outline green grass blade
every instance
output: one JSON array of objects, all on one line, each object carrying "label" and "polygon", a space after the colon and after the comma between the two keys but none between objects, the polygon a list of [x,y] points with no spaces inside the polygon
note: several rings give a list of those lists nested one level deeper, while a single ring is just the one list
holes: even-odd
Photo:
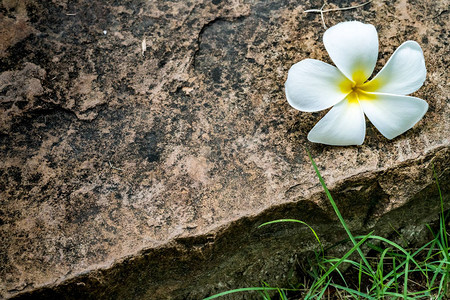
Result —
[{"label": "green grass blade", "polygon": [[[391,296],[403,299],[412,300],[417,300],[416,298],[412,297],[410,297],[406,296],[406,297],[402,294],[391,292],[386,292],[385,295],[387,296]],[[389,297],[388,299],[390,299]]]},{"label": "green grass blade", "polygon": [[278,292],[281,300],[288,300],[288,298],[286,294],[283,290],[279,289],[278,288]]},{"label": "green grass blade", "polygon": [[[203,299],[204,300],[209,300],[214,299],[227,295],[235,293],[253,291],[266,291],[275,290],[275,291],[279,290],[279,288],[265,287],[250,287],[248,288],[241,288],[230,290],[213,295]],[[294,290],[292,289],[283,289],[286,290]]]},{"label": "green grass blade", "polygon": [[347,252],[343,257],[339,259],[337,263],[335,264],[330,268],[318,279],[317,280],[311,288],[307,295],[309,295],[314,292],[317,288],[318,287],[322,285],[330,274],[344,261],[366,241],[370,237],[373,232],[371,232],[362,239]]},{"label": "green grass blade", "polygon": [[322,299],[322,298],[324,294],[328,288],[329,284],[330,286],[331,279],[329,279],[327,283],[322,289],[320,293],[317,297],[317,299]]},{"label": "green grass blade", "polygon": [[362,274],[362,270],[363,268],[362,264],[362,260],[360,260],[359,263],[358,278],[358,292],[361,292]]},{"label": "green grass blade", "polygon": [[446,225],[445,218],[446,220],[444,213],[444,203],[443,198],[438,179],[437,175],[434,168],[434,165],[432,165],[433,173],[436,183],[439,195],[441,207],[440,229],[441,244],[442,243],[446,249],[444,253],[446,257],[447,260],[449,260],[448,245],[448,241],[446,229],[445,223]]},{"label": "green grass blade", "polygon": [[[309,157],[315,171],[324,190],[341,224],[344,228],[346,232],[353,244],[354,245],[358,244],[349,229],[339,210],[328,189],[319,171],[317,166],[308,150],[307,152]],[[360,250],[359,245],[356,250],[357,250],[359,254],[369,270],[373,273],[375,273],[374,272],[361,249]]]},{"label": "green grass blade", "polygon": [[[370,247],[372,249],[380,253],[382,253],[386,250],[385,249],[369,242],[367,242],[366,245]],[[403,254],[396,253],[392,251],[391,251],[387,253],[389,256],[394,257],[401,258],[405,259],[407,256]]]},{"label": "green grass blade", "polygon": [[[398,269],[399,271],[405,265],[406,261],[407,260],[403,260],[399,265],[394,266],[392,271],[385,275],[385,278],[389,278],[393,276],[394,278],[389,281],[386,285],[389,286],[396,283],[398,288],[398,275],[402,273],[398,273]],[[427,243],[423,246],[421,247],[412,254],[410,255],[412,258],[416,256],[424,250],[430,245],[433,246],[436,241],[436,239],[434,239],[434,240]],[[432,287],[432,284],[428,285]],[[397,292],[398,294],[398,290],[396,290]],[[395,259],[394,262],[396,261]]]},{"label": "green grass blade", "polygon": [[323,253],[323,249],[322,244],[318,236],[312,227],[310,226],[305,222],[299,220],[293,219],[280,219],[278,220],[270,221],[262,224],[257,227],[259,228],[272,224],[284,222],[293,222],[302,224],[308,227],[312,233],[313,233],[321,248],[321,249]]},{"label": "green grass blade", "polygon": [[377,265],[377,273],[376,273],[378,277],[379,287],[382,290],[384,290],[384,260],[386,255],[389,251],[390,249],[388,248],[384,250],[381,255],[379,261]]},{"label": "green grass blade", "polygon": [[[406,260],[409,261],[413,262],[422,272],[425,276],[426,275],[425,270],[424,272],[422,268],[420,265],[413,257],[409,252],[402,247],[396,243],[379,236],[373,235],[369,238],[372,239],[374,239],[382,241],[390,245],[404,253],[406,257]],[[360,238],[363,236],[358,236],[360,237],[356,237],[356,238]]]},{"label": "green grass blade", "polygon": [[408,273],[409,265],[409,261],[407,258],[405,266],[404,278],[403,295],[404,299],[407,299],[408,295],[408,277],[409,271]]},{"label": "green grass blade", "polygon": [[364,298],[373,300],[377,300],[377,298],[374,298],[374,297],[367,294],[350,288],[336,284],[330,284],[334,287],[345,291],[351,294],[359,296]]},{"label": "green grass blade", "polygon": [[271,300],[270,296],[266,290],[264,291],[258,291],[259,295],[261,296],[263,300]]},{"label": "green grass blade", "polygon": [[[399,286],[397,273],[395,272],[393,272],[393,276],[394,276],[393,282],[396,293],[398,293],[398,288]],[[393,257],[393,270],[396,270],[396,259],[397,258]],[[388,282],[387,286],[389,286],[393,283],[389,284]]]},{"label": "green grass blade", "polygon": [[[358,269],[361,274],[362,277],[363,273],[365,275],[371,277],[374,275],[370,273],[364,265],[362,265],[362,261],[359,263],[352,260],[349,260],[345,259],[340,263],[346,263],[350,264],[357,269]],[[333,265],[333,264],[338,262],[341,260],[338,258],[331,258],[323,261],[324,265],[325,264],[329,263]]]}]

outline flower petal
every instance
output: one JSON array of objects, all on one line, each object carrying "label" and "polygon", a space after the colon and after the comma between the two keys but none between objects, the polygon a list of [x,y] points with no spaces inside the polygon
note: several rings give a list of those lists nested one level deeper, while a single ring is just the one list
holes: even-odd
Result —
[{"label": "flower petal", "polygon": [[351,95],[355,94],[353,92],[349,97],[335,105],[315,126],[308,135],[308,140],[312,142],[338,146],[355,145],[360,145],[363,143],[365,135],[365,118],[361,107],[356,99]]},{"label": "flower petal", "polygon": [[343,86],[348,81],[336,67],[320,61],[311,59],[305,59],[295,64],[290,68],[285,86],[286,97],[291,106],[301,111],[310,112],[323,110],[332,106],[345,98],[348,93]]},{"label": "flower petal", "polygon": [[340,23],[328,29],[324,34],[323,40],[325,47],[336,66],[347,78],[351,79],[357,84],[362,84],[369,78],[372,73],[376,63],[378,54],[378,35],[374,26],[369,24],[365,24],[355,21]]},{"label": "flower petal", "polygon": [[392,139],[413,127],[425,114],[428,108],[428,104],[423,100],[415,97],[395,95],[389,94],[365,93],[360,96],[359,101],[367,117],[378,130],[388,139]]},{"label": "flower petal", "polygon": [[418,43],[411,41],[407,41],[397,48],[397,49],[382,69],[372,80],[361,87],[364,90],[369,92],[386,93],[401,95],[411,94],[420,88],[425,80],[426,76],[426,71],[425,62],[422,50]]}]

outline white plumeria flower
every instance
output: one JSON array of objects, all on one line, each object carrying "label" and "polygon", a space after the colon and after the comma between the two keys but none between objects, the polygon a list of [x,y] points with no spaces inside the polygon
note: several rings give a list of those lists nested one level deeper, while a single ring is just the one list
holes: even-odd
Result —
[{"label": "white plumeria flower", "polygon": [[314,59],[305,59],[295,64],[290,68],[285,86],[286,96],[289,104],[300,111],[311,112],[323,110],[333,106],[331,110],[318,122],[308,135],[308,139],[312,142],[333,145],[360,145],[364,142],[366,128],[364,115],[366,115],[376,128],[388,139],[392,139],[413,127],[424,115],[428,108],[428,104],[424,100],[406,95],[414,92],[421,87],[426,77],[426,69],[422,49],[415,41],[408,41],[402,44],[394,53],[379,73],[372,80],[367,81],[374,69],[378,54],[378,35],[374,26],[355,21],[340,23],[328,29],[324,34],[323,40],[325,47],[336,67]]}]

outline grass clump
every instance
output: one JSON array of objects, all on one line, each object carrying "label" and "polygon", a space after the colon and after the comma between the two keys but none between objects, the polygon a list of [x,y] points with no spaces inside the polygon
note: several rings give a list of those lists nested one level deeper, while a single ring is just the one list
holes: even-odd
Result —
[{"label": "grass clump", "polygon": [[[407,249],[388,239],[375,235],[371,232],[363,236],[354,236],[349,229],[327,187],[311,155],[308,153],[312,164],[322,186],[340,222],[353,246],[340,258],[327,257],[319,238],[314,229],[303,221],[291,219],[284,219],[263,223],[260,227],[282,222],[296,222],[306,226],[311,230],[318,242],[321,250],[315,254],[315,262],[311,264],[308,273],[309,281],[302,285],[289,288],[283,288],[273,287],[263,282],[262,286],[236,289],[223,292],[204,299],[208,300],[239,292],[258,292],[261,299],[280,299],[284,300],[293,299],[434,299],[450,299],[450,262],[448,236],[443,199],[436,173],[434,173],[441,203],[441,212],[438,231],[434,232],[431,227],[427,225],[434,238],[418,249]],[[369,257],[361,250],[362,246],[371,248],[376,253],[375,257]],[[341,269],[348,269],[343,275]],[[345,265],[351,268],[341,268]]]}]

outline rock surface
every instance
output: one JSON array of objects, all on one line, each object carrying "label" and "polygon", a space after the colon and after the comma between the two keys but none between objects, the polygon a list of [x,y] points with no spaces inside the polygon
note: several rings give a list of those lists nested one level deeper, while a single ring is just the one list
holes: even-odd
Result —
[{"label": "rock surface", "polygon": [[[411,130],[389,142],[369,123],[365,143],[357,147],[332,147],[308,143],[305,136],[324,113],[301,113],[291,108],[284,97],[284,82],[291,64],[308,57],[330,62],[322,42],[323,29],[319,15],[303,13],[306,9],[322,7],[321,0],[182,1],[56,1],[4,0],[0,6],[0,297],[29,299],[196,299],[232,288],[259,285],[261,280],[283,285],[302,254],[318,247],[307,228],[288,224],[257,229],[262,222],[280,218],[297,218],[309,223],[328,244],[345,238],[328,204],[304,149],[309,148],[351,228],[357,233],[375,229],[378,235],[391,235],[396,227],[408,237],[438,216],[439,202],[431,165],[435,168],[447,199],[449,180],[449,88],[448,1],[391,0],[376,1],[357,9],[324,14],[327,26],[346,20],[358,20],[376,25],[380,40],[379,70],[402,41],[418,40],[424,51],[428,72],[426,83],[415,95],[430,103],[428,114]],[[355,5],[356,1],[332,1],[331,8]]]}]

